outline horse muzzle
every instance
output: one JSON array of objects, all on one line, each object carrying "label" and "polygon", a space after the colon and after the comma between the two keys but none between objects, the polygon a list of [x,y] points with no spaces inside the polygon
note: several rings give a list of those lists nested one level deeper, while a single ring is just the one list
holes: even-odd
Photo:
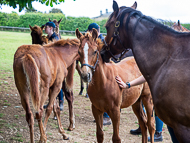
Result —
[{"label": "horse muzzle", "polygon": [[81,76],[82,80],[86,83],[87,83],[91,82],[92,78],[92,73],[86,72],[84,73],[82,73]]}]

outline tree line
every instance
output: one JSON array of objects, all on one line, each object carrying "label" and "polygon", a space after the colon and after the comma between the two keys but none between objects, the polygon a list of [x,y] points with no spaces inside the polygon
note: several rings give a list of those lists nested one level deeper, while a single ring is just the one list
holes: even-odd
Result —
[{"label": "tree line", "polygon": [[[10,14],[2,12],[0,12],[0,26],[5,26],[18,27],[22,27],[29,28],[29,24],[32,26],[38,25],[36,26],[41,26],[47,22],[49,21],[49,17],[52,21],[53,19],[60,20],[62,17],[62,20],[59,26],[60,30],[64,30],[75,31],[77,27],[80,31],[85,31],[88,27],[89,24],[95,22],[94,20],[87,17],[70,17],[72,16],[65,17],[65,15],[61,13],[39,13],[41,12],[33,13],[35,12],[30,13],[26,13],[23,15],[19,15],[15,12],[10,13]],[[106,19],[101,21],[96,21],[96,22],[100,27],[101,33],[106,33],[106,30],[104,26],[107,20]]]}]

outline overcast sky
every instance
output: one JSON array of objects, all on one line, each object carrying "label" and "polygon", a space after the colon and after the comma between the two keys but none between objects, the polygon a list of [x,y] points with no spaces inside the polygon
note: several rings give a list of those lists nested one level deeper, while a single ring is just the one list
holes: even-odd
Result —
[{"label": "overcast sky", "polygon": [[[154,18],[166,20],[176,21],[176,23],[179,19],[181,23],[190,23],[190,0],[177,0],[179,1],[173,0],[136,0],[137,3],[137,10],[140,10],[144,15],[153,17]],[[113,11],[112,7],[113,1],[114,0],[75,0],[77,1],[69,0],[65,0],[65,2],[57,5],[54,4],[53,8],[57,8],[61,9],[65,16],[82,17],[80,16],[91,17],[96,17],[100,15],[100,11],[102,11],[102,13],[105,13],[107,8],[109,13]],[[32,4],[34,8],[38,10],[39,11],[48,13],[52,8],[53,7],[47,6],[38,2],[33,2]],[[132,6],[135,1],[135,0],[116,0],[119,6],[128,6],[128,7]],[[14,9],[8,6],[2,6],[2,9],[0,9],[1,12],[5,12],[10,13],[15,10],[18,14],[24,14],[25,10],[24,10],[20,13],[18,11],[18,9]]]}]

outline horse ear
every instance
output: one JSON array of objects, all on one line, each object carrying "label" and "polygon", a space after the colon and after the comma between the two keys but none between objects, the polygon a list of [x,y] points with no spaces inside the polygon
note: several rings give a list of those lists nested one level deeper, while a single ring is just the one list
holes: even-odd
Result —
[{"label": "horse ear", "polygon": [[112,5],[114,12],[115,12],[119,10],[119,8],[117,2],[113,0],[113,7]]},{"label": "horse ear", "polygon": [[131,6],[131,8],[136,9],[137,7],[137,2],[135,0],[135,4],[134,2],[133,6]]},{"label": "horse ear", "polygon": [[76,35],[79,40],[83,35],[78,29],[78,27],[75,32]]},{"label": "horse ear", "polygon": [[97,30],[93,28],[92,31],[92,37],[94,41],[95,41],[98,36],[98,31]]},{"label": "horse ear", "polygon": [[180,21],[178,19],[178,26],[180,26]]},{"label": "horse ear", "polygon": [[62,17],[58,22],[58,24],[62,21]]},{"label": "horse ear", "polygon": [[50,23],[51,21],[51,19],[49,18]]},{"label": "horse ear", "polygon": [[30,29],[32,30],[34,28],[29,24]]},{"label": "horse ear", "polygon": [[42,31],[43,29],[45,26],[46,25],[42,25],[41,28]]}]

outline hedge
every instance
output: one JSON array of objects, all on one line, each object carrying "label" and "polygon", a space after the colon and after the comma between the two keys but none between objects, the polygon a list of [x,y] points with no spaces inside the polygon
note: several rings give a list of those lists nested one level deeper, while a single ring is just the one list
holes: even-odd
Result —
[{"label": "hedge", "polygon": [[[0,26],[7,26],[18,27],[22,27],[29,28],[29,24],[32,26],[36,25],[40,26],[44,24],[49,21],[49,17],[52,21],[53,19],[60,20],[62,17],[62,20],[59,26],[60,26],[60,30],[64,30],[75,31],[77,27],[81,31],[85,31],[90,23],[95,22],[95,21],[87,17],[69,17],[71,16],[65,17],[65,15],[61,13],[47,13],[49,14],[43,13],[25,13],[24,15],[20,15],[20,16],[16,13],[14,12],[9,14],[0,12]],[[103,20],[103,21],[96,22],[100,25],[101,31],[102,33],[106,33],[106,30],[104,26],[106,21],[107,20]]]},{"label": "hedge", "polygon": [[[62,30],[75,31],[77,27],[81,31],[85,31],[90,23],[95,22],[95,21],[87,17],[69,17],[71,16],[65,17],[65,15],[61,13],[47,13],[49,14],[43,13],[25,13],[24,15],[20,15],[20,16],[15,12],[13,12],[9,14],[0,12],[0,26],[7,26],[18,27],[22,27],[29,28],[29,24],[32,26],[36,25],[40,26],[44,24],[49,21],[49,17],[52,21],[54,19],[58,20],[62,18],[62,20],[59,26],[60,26],[60,30]],[[105,24],[107,20],[105,19],[101,21],[96,21],[96,23],[100,25],[100,32],[102,33],[106,33]],[[183,26],[190,30],[190,24],[180,24]]]}]

